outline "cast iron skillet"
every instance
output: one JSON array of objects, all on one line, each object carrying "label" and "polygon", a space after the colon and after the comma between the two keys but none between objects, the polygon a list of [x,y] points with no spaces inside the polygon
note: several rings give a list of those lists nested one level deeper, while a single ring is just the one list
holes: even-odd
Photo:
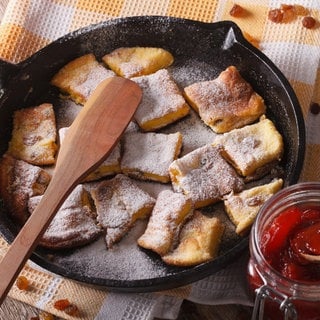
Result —
[{"label": "cast iron skillet", "polygon": [[[215,77],[228,66],[235,65],[243,76],[265,100],[267,107],[267,116],[275,122],[284,139],[286,148],[282,164],[285,171],[285,186],[297,182],[302,165],[304,155],[305,135],[303,119],[297,98],[285,77],[268,58],[244,39],[240,30],[234,23],[226,21],[210,24],[176,18],[153,16],[145,16],[111,20],[76,31],[59,39],[21,63],[14,65],[0,61],[0,156],[6,151],[12,127],[12,113],[18,108],[30,106],[47,101],[48,97],[58,95],[57,90],[50,86],[49,81],[58,69],[71,60],[86,53],[93,52],[99,60],[104,54],[122,46],[157,46],[168,50],[175,56],[175,66],[181,66],[191,59],[199,61],[212,68],[211,78]],[[165,266],[156,255],[146,253],[146,263],[153,265],[143,276],[132,278],[112,270],[103,277],[87,272],[93,263],[82,261],[81,267],[65,263],[58,263],[52,260],[52,252],[38,248],[30,258],[46,269],[69,278],[90,284],[102,286],[111,290],[131,292],[143,292],[167,289],[184,285],[203,278],[223,268],[248,247],[248,238],[243,238],[234,243],[215,260],[190,268],[177,268]],[[6,216],[6,211],[3,206],[0,223],[0,231],[8,242],[12,241],[17,231],[14,225]],[[53,255],[67,256],[70,252],[61,252]],[[145,267],[137,265],[137,269]]]}]

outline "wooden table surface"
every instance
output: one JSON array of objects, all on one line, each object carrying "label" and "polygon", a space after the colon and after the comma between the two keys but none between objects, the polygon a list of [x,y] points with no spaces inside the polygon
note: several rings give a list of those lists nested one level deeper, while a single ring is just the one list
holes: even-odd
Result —
[{"label": "wooden table surface", "polygon": [[[176,320],[249,320],[251,316],[251,308],[238,305],[225,305],[211,306],[196,304],[189,301],[184,301],[181,308],[179,316]],[[8,297],[1,306],[0,311],[0,320],[29,320],[33,317],[39,316],[40,311],[37,309],[28,305],[15,300]],[[61,319],[55,318],[55,320],[59,320]]]}]

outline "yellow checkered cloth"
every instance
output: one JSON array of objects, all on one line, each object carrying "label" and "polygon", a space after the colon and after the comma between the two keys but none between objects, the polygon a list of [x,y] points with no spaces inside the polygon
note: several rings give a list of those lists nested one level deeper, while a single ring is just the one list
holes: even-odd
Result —
[{"label": "yellow checkered cloth", "polygon": [[[242,30],[259,41],[261,50],[280,68],[289,80],[296,93],[302,107],[307,129],[307,146],[304,166],[300,181],[316,180],[320,182],[320,114],[310,112],[310,103],[315,102],[320,103],[320,0],[279,1],[275,0],[239,0],[235,2],[248,10],[245,17],[233,18],[229,13],[235,1],[229,0],[72,0],[4,0],[6,6],[0,27],[0,58],[15,63],[22,61],[46,45],[67,33],[90,24],[117,17],[148,15],[157,15],[172,16],[210,22],[225,20],[232,20],[238,24]],[[46,272],[29,263],[22,272],[32,281],[33,289],[25,294],[14,286],[10,292],[10,296],[38,307],[66,319],[74,319],[54,309],[53,302],[58,299],[68,298],[80,308],[82,314],[76,319],[150,319],[162,312],[154,311],[154,306],[160,307],[154,301],[161,300],[163,310],[173,308],[175,300],[165,301],[166,297],[172,297],[188,299],[203,303],[214,304],[217,297],[211,293],[219,290],[230,291],[231,295],[226,297],[225,302],[232,301],[245,302],[240,298],[246,295],[240,289],[226,286],[216,287],[219,277],[210,277],[193,285],[159,294],[119,295],[82,285]],[[310,30],[302,27],[301,17],[290,23],[275,24],[268,19],[268,10],[279,7],[282,2],[303,5],[309,9],[311,14],[317,21],[316,27]],[[222,273],[223,282],[238,283],[233,277],[238,276],[236,271],[233,275]],[[0,239],[0,256],[6,252],[7,246],[4,240]],[[121,314],[112,309],[121,308],[121,301],[126,301],[126,308]],[[141,302],[141,309],[137,303],[139,298]]]}]

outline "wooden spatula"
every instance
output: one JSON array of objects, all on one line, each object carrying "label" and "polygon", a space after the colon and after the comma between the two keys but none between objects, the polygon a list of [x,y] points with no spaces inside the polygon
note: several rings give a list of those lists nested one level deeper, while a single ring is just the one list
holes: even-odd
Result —
[{"label": "wooden spatula", "polygon": [[52,220],[55,214],[76,185],[90,172],[98,167],[109,154],[119,140],[121,135],[130,121],[141,99],[142,93],[138,85],[130,80],[118,77],[113,77],[102,82],[92,94],[67,132],[59,152],[53,177],[41,201],[19,233],[0,263],[0,305],[1,305],[19,273]]}]

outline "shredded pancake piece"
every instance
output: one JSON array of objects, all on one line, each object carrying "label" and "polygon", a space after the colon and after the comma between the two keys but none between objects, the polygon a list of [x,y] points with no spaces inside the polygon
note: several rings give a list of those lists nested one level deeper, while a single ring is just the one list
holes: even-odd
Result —
[{"label": "shredded pancake piece", "polygon": [[60,89],[64,93],[68,94],[72,100],[79,104],[85,104],[85,103],[91,94],[98,85],[99,83],[108,78],[115,76],[114,72],[105,68],[105,67],[98,62],[93,54],[87,54],[75,59],[71,61],[67,64],[62,67],[54,76],[51,81],[52,84]]},{"label": "shredded pancake piece", "polygon": [[242,127],[245,125],[252,123],[265,113],[266,107],[261,96],[256,93],[248,82],[243,79],[236,67],[230,66],[215,79],[210,81],[205,81],[192,84],[184,89],[184,95],[189,103],[199,114],[204,123],[210,127],[217,133],[222,133],[227,132],[233,129]]},{"label": "shredded pancake piece", "polygon": [[141,88],[143,93],[142,100],[135,114],[134,118],[143,131],[152,131],[166,126],[184,117],[189,113],[190,109],[178,87],[167,70],[166,69],[162,69],[150,75],[132,78]]},{"label": "shredded pancake piece", "polygon": [[180,193],[176,193],[170,190],[165,190],[160,192],[150,218],[146,229],[143,235],[138,240],[138,244],[145,249],[150,249],[162,256],[168,252],[172,247],[179,234],[179,230],[186,220],[187,217],[192,213],[193,209],[192,200]]},{"label": "shredded pancake piece", "polygon": [[55,156],[57,149],[56,141],[57,135],[55,116],[53,106],[47,102],[38,106],[21,109],[14,112],[12,137],[9,143],[9,148],[7,152],[16,158],[30,163],[36,165],[49,165],[55,163]]},{"label": "shredded pancake piece", "polygon": [[196,210],[191,218],[183,227],[179,237],[178,246],[173,251],[161,257],[163,261],[170,265],[181,266],[185,267],[197,265],[213,259],[217,256],[221,240],[225,227],[221,221],[216,217],[209,217]]},{"label": "shredded pancake piece", "polygon": [[238,192],[242,190],[244,185],[242,178],[238,176],[235,170],[220,154],[221,148],[208,145],[197,149],[176,160],[170,165],[169,170],[173,187],[177,191],[183,192],[183,193],[192,198],[195,208],[203,207],[221,200],[224,195],[232,191]]},{"label": "shredded pancake piece", "polygon": [[122,47],[116,49],[110,53],[106,54],[102,59],[107,66],[117,74],[124,77],[129,78],[143,75],[147,75],[155,72],[161,69],[169,66],[173,63],[174,59],[170,52],[161,48],[149,47]]},{"label": "shredded pancake piece", "polygon": [[224,198],[224,203],[225,209],[230,219],[236,227],[236,234],[243,235],[247,234],[254,221],[259,210],[264,203],[274,194],[282,188],[283,183],[283,179],[276,179],[268,184],[257,186],[250,189],[245,190],[239,193],[231,193]]},{"label": "shredded pancake piece", "polygon": [[[95,218],[95,213],[91,205],[89,193],[84,188],[82,185],[78,185],[71,193],[62,205],[51,222],[41,239],[39,243],[41,246],[52,249],[62,249],[78,247],[89,243],[96,239],[101,233],[101,229],[97,224]],[[42,196],[38,196],[29,198],[28,206],[29,212],[32,213],[41,200]]]},{"label": "shredded pancake piece", "polygon": [[97,211],[97,220],[105,231],[106,234],[105,239],[107,247],[110,248],[124,236],[131,228],[137,219],[141,219],[147,217],[151,212],[155,203],[155,199],[136,185],[131,179],[119,173],[117,176],[110,180],[101,181],[91,192]]},{"label": "shredded pancake piece", "polygon": [[123,173],[132,177],[139,179],[156,181],[164,183],[170,182],[169,169],[170,164],[176,159],[180,153],[182,144],[182,135],[178,132],[170,134],[154,133],[132,133],[124,135],[123,144],[123,148],[124,150],[121,162],[121,168]]},{"label": "shredded pancake piece", "polygon": [[23,225],[29,216],[28,207],[28,203],[29,197],[40,195],[44,193],[52,177],[46,171],[39,167],[30,164],[22,160],[18,160],[7,154],[5,154],[0,161],[0,195],[8,209],[8,210],[14,221],[21,225]]},{"label": "shredded pancake piece", "polygon": [[281,135],[277,130],[272,121],[263,116],[260,121],[254,124],[246,126],[242,128],[233,130],[232,131],[219,136],[214,141],[213,145],[220,145],[222,149],[222,153],[226,160],[231,163],[242,176],[254,176],[258,170],[263,171],[262,168],[271,163],[276,163],[281,160],[284,148],[283,139]]}]

